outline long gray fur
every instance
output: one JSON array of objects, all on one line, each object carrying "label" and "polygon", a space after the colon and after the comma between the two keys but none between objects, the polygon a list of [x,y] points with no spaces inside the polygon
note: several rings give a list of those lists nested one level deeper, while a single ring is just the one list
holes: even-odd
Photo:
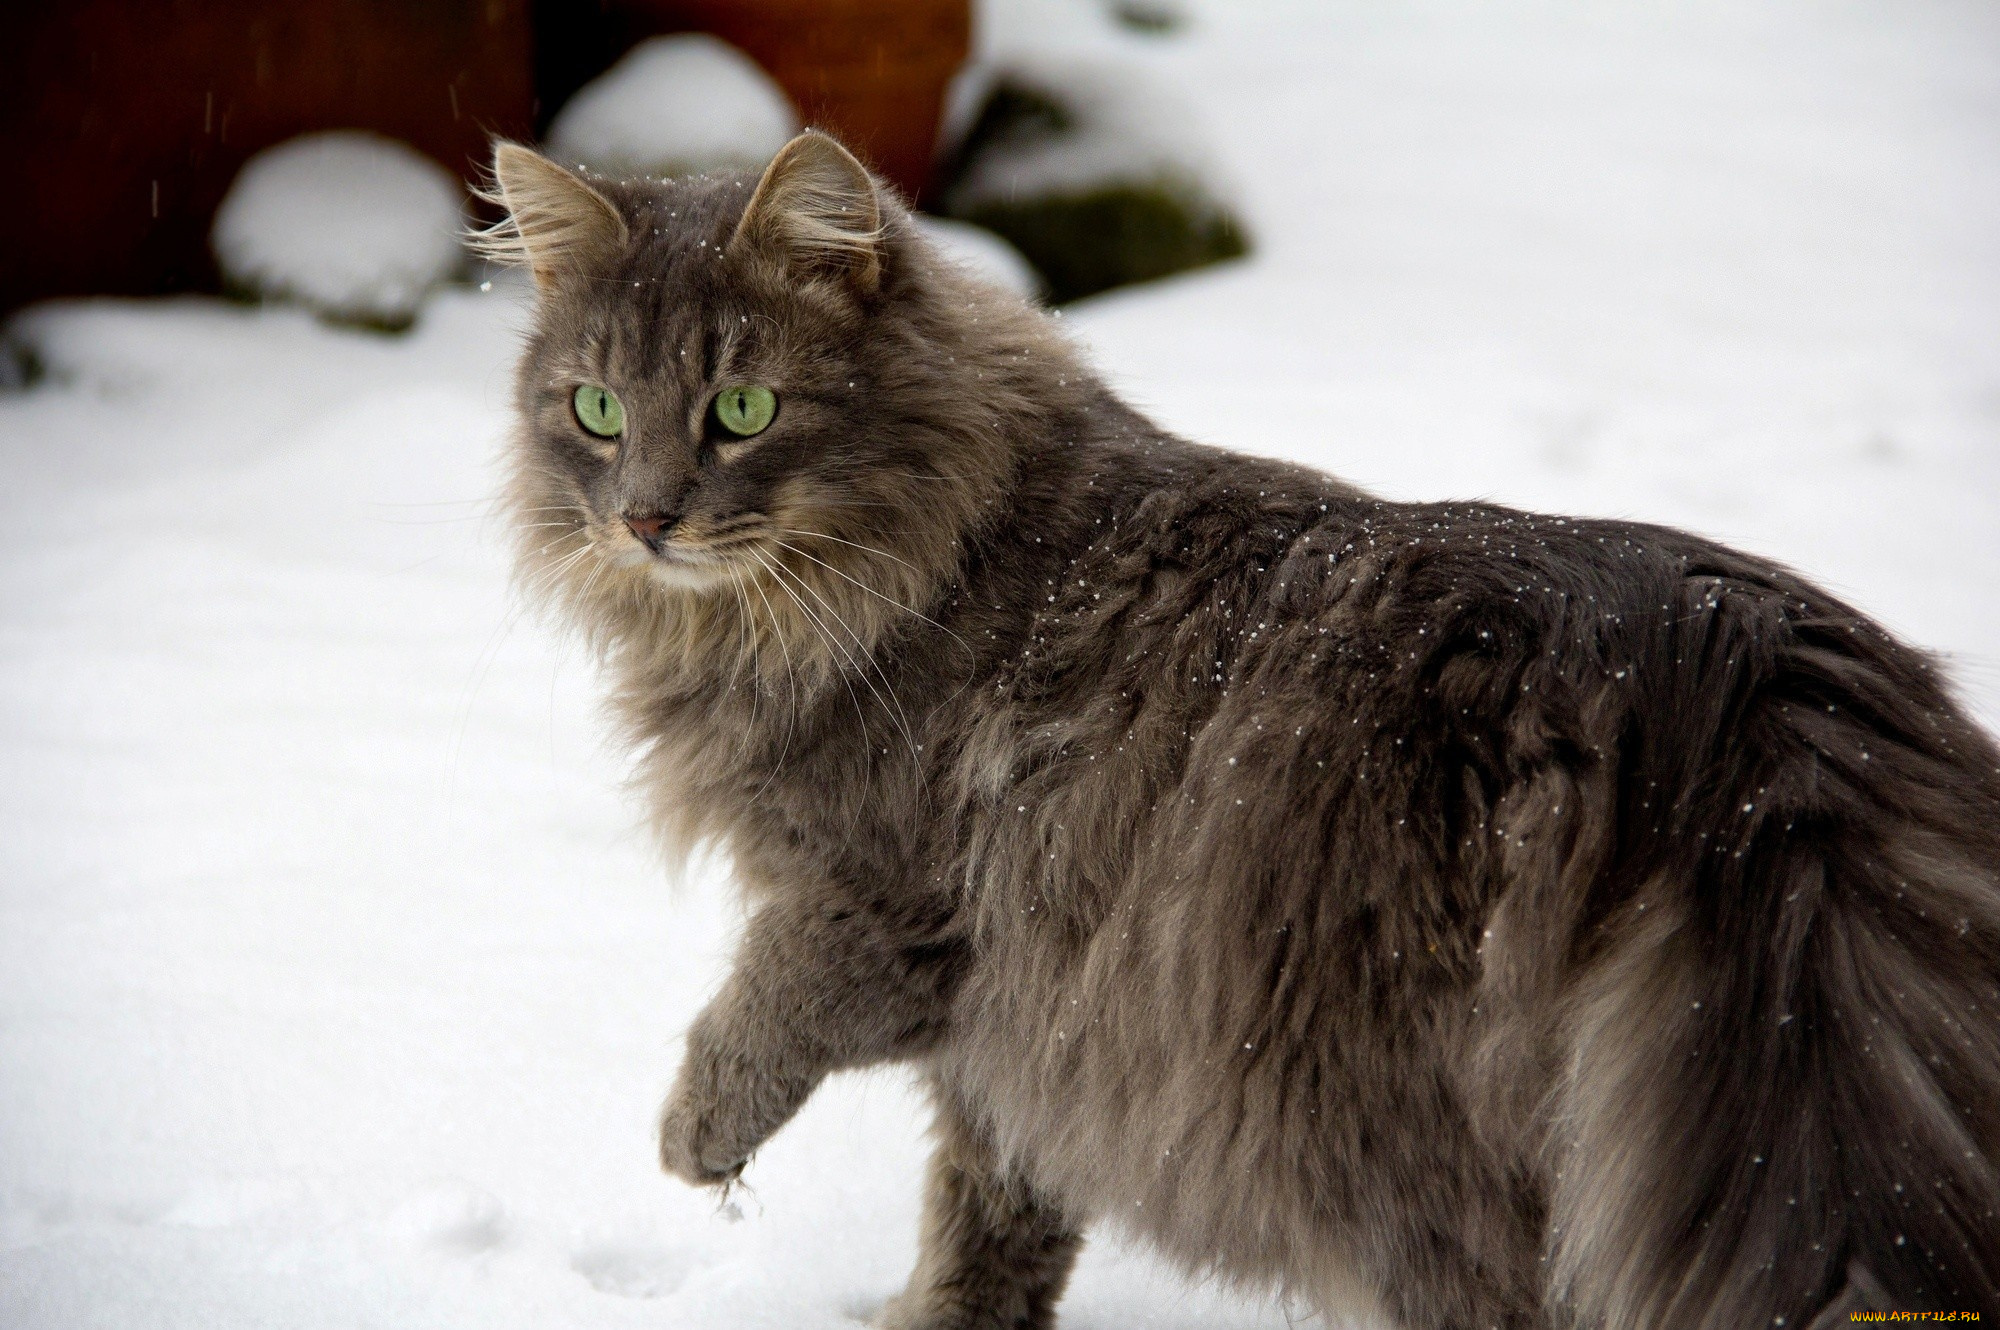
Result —
[{"label": "long gray fur", "polygon": [[[900,1060],[921,1069],[939,1121],[918,1271],[884,1318],[896,1330],[1048,1326],[1086,1225],[1115,1222],[1194,1270],[1400,1327],[1800,1328],[1870,1309],[2000,1310],[2000,751],[1953,703],[1932,662],[1796,574],[1674,530],[1461,504],[1388,504],[1311,470],[1179,441],[1116,399],[1044,314],[941,261],[894,198],[827,137],[803,136],[760,178],[589,181],[505,144],[495,170],[518,225],[486,243],[535,267],[542,303],[521,364],[513,490],[524,578],[601,649],[661,834],[672,848],[721,843],[755,906],[732,977],[696,1024],[661,1127],[665,1167],[698,1185],[729,1181],[832,1071]],[[748,443],[717,434],[707,403],[732,382],[773,387],[778,421]],[[614,447],[577,428],[569,395],[585,381],[617,392],[629,423]],[[624,525],[629,515],[664,523],[659,553]]]}]

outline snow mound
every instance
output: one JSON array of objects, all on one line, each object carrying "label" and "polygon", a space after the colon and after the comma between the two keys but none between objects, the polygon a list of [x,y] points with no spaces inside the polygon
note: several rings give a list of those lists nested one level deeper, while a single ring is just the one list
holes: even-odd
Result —
[{"label": "snow mound", "polygon": [[367,132],[346,130],[301,135],[257,154],[240,171],[219,208],[210,240],[226,281],[261,298],[296,300],[330,317],[399,327],[408,325],[427,291],[450,275],[461,261],[462,185],[445,168],[405,144]]},{"label": "snow mound", "polygon": [[1059,303],[1241,256],[1248,250],[1244,228],[1226,200],[1232,197],[1183,99],[1140,64],[1117,56],[1037,53],[990,62],[964,74],[952,94],[942,212],[1001,234],[1023,254],[1044,279],[1049,300]]},{"label": "snow mound", "polygon": [[1118,21],[1115,4],[1094,0],[979,0],[975,3],[974,60],[981,63],[1026,52],[1130,49],[1132,34]]},{"label": "snow mound", "polygon": [[796,113],[783,91],[754,61],[732,45],[702,33],[653,38],[636,46],[610,70],[578,91],[556,116],[546,142],[554,157],[609,174],[664,176],[727,167],[763,166],[801,127]]},{"label": "snow mound", "polygon": [[951,262],[984,280],[1032,300],[1040,298],[1045,288],[1040,275],[1022,254],[1004,238],[990,230],[967,222],[921,214],[912,214],[917,230],[931,246]]},{"label": "snow mound", "polygon": [[1081,193],[1116,185],[1155,185],[1165,182],[1195,188],[1213,181],[1218,171],[1186,104],[1142,69],[1113,59],[1088,55],[1020,54],[967,71],[953,90],[953,118],[963,125],[978,117],[987,123],[967,125],[967,133],[978,136],[950,193],[954,213],[984,204]]}]

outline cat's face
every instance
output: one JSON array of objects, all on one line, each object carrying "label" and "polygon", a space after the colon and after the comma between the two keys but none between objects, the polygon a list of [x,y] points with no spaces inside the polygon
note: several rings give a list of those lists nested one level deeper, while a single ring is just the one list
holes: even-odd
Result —
[{"label": "cat's face", "polygon": [[862,384],[869,377],[850,347],[864,313],[855,299],[827,286],[793,290],[760,255],[729,247],[733,183],[701,181],[662,190],[667,226],[632,237],[623,261],[600,280],[572,282],[549,294],[521,406],[552,492],[582,510],[589,539],[603,555],[667,585],[699,587],[718,582],[840,515],[840,508],[874,501],[863,479],[871,468],[886,464]]},{"label": "cat's face", "polygon": [[521,148],[502,147],[496,172],[542,298],[519,386],[523,438],[516,493],[530,532],[547,536],[539,561],[674,591],[744,589],[779,563],[845,565],[853,548],[884,545],[882,531],[922,522],[964,463],[924,420],[924,405],[941,391],[950,352],[898,333],[897,297],[884,280],[898,244],[915,245],[898,208],[843,149],[822,135],[797,139],[760,178],[725,176],[666,182],[590,183]]}]

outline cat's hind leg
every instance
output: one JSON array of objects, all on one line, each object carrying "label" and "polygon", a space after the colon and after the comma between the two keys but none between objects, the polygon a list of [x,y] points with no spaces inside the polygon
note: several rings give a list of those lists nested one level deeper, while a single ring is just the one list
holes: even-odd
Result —
[{"label": "cat's hind leg", "polygon": [[918,1263],[906,1290],[886,1307],[878,1323],[882,1330],[1045,1330],[1055,1324],[1055,1310],[1083,1240],[1065,1216],[1021,1181],[1004,1175],[988,1143],[945,1094],[939,1091],[934,1153],[929,1166]]}]

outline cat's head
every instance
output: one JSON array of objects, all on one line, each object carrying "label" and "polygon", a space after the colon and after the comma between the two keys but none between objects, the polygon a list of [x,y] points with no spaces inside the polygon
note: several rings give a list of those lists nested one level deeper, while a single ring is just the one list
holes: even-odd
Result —
[{"label": "cat's head", "polygon": [[964,539],[996,506],[1020,461],[1006,442],[1044,405],[1037,386],[1051,359],[1068,357],[1044,316],[1016,297],[970,278],[930,250],[896,197],[830,136],[808,132],[789,143],[762,173],[613,181],[570,170],[518,144],[497,147],[494,196],[509,216],[483,243],[488,253],[529,266],[538,292],[537,312],[519,376],[513,489],[524,576],[555,595],[593,631],[619,633],[619,617],[706,602],[792,604],[793,612],[857,604],[855,587],[911,608],[951,572]]}]

